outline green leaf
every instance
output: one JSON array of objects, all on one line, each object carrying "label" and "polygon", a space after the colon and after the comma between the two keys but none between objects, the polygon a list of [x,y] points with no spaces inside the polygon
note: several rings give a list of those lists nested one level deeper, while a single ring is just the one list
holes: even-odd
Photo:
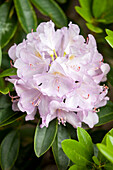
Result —
[{"label": "green leaf", "polygon": [[106,165],[105,163],[104,169],[107,170],[113,170],[113,164],[111,163],[107,163]]},{"label": "green leaf", "polygon": [[97,144],[97,146],[99,150],[109,161],[113,163],[113,153],[108,147],[103,144]]},{"label": "green leaf", "polygon": [[88,22],[90,22],[88,23],[92,22],[92,15],[91,17],[89,10],[88,12],[84,9],[78,6],[76,6],[75,9],[80,16]]},{"label": "green leaf", "polygon": [[97,157],[95,156],[92,157],[92,158],[95,164],[100,165],[100,163]]},{"label": "green leaf", "polygon": [[101,16],[106,9],[107,3],[107,1],[105,0],[93,0],[93,3],[92,8],[94,17],[97,18],[101,17]]},{"label": "green leaf", "polygon": [[1,88],[0,86],[0,93],[4,94],[4,95],[9,93],[9,88],[7,87]]},{"label": "green leaf", "polygon": [[62,147],[64,152],[69,158],[71,160],[77,165],[80,166],[80,165],[85,166],[92,163],[89,161],[91,160],[89,152],[87,150],[82,144],[75,140],[69,139],[67,139],[62,142]]},{"label": "green leaf", "polygon": [[12,107],[10,106],[2,109],[0,109],[0,124],[4,122],[10,118],[16,114],[14,113],[16,112],[12,111]]},{"label": "green leaf", "polygon": [[82,128],[78,127],[77,130],[77,134],[79,142],[83,145],[84,145],[84,146],[88,151],[91,155],[91,158],[94,154],[94,152],[92,140],[90,136],[87,132],[88,131],[86,131]]},{"label": "green leaf", "polygon": [[[104,137],[101,143],[105,145],[108,143],[106,143],[107,139],[106,141],[108,135],[112,136],[113,138],[113,127]],[[101,159],[101,162],[105,162],[106,160],[105,156],[99,152],[98,153],[98,157],[100,161]]]},{"label": "green leaf", "polygon": [[16,112],[13,116],[6,120],[1,123],[0,122],[0,127],[2,127],[10,124],[16,122],[14,121],[20,120],[25,117],[25,114],[20,112]]},{"label": "green leaf", "polygon": [[80,17],[83,17],[86,21],[90,23],[91,22],[92,22],[93,17],[91,11],[91,6],[92,0],[79,0],[79,2],[81,6],[82,7],[76,6],[75,9],[77,12],[78,13],[82,16]]},{"label": "green leaf", "polygon": [[113,152],[113,137],[109,135],[107,135],[106,140],[107,147]]},{"label": "green leaf", "polygon": [[93,25],[94,24],[88,23],[86,23],[86,25],[88,28],[89,29],[94,32],[97,33],[102,33],[104,31],[102,29],[98,27]]},{"label": "green leaf", "polygon": [[67,19],[65,14],[57,3],[53,0],[40,0],[42,1],[38,0],[31,0],[31,1],[35,6],[42,14],[47,16],[51,18],[58,28],[59,27],[67,26]]},{"label": "green leaf", "polygon": [[16,31],[17,25],[17,20],[14,14],[11,18],[10,16],[9,18],[10,8],[11,3],[9,2],[5,2],[7,3],[3,3],[0,7],[0,46],[3,48],[10,40],[14,35]]},{"label": "green leaf", "polygon": [[112,31],[108,29],[106,29],[106,33],[109,35],[105,37],[106,40],[113,49],[113,31]]},{"label": "green leaf", "polygon": [[57,2],[63,4],[67,2],[67,0],[57,0]]},{"label": "green leaf", "polygon": [[99,126],[113,120],[113,103],[110,101],[108,101],[107,105],[101,108],[100,107],[100,112],[98,112],[99,119],[99,123],[95,125],[98,126]]},{"label": "green leaf", "polygon": [[19,137],[17,131],[13,131],[9,133],[4,139],[1,144],[0,153],[0,158],[1,166],[3,170],[10,170],[14,164],[17,158],[19,150],[20,140],[19,142]]},{"label": "green leaf", "polygon": [[108,80],[113,87],[113,67],[110,67],[110,70],[107,76],[108,78]]},{"label": "green leaf", "polygon": [[57,129],[56,119],[51,122],[50,123],[48,128],[45,127],[41,128],[40,128],[38,124],[35,131],[34,144],[34,148],[36,156],[39,157],[45,153],[51,146],[54,140],[56,135]]},{"label": "green leaf", "polygon": [[86,167],[74,165],[70,167],[69,170],[86,170],[88,168],[85,166]]},{"label": "green leaf", "polygon": [[1,68],[2,58],[2,54],[1,45],[0,47],[0,66]]},{"label": "green leaf", "polygon": [[16,9],[17,15],[22,27],[26,33],[32,32],[30,31],[33,29],[35,30],[37,26],[37,22],[36,15],[31,4],[30,4],[29,0],[14,0],[14,4]]},{"label": "green leaf", "polygon": [[57,134],[53,144],[52,147],[53,153],[55,160],[56,163],[59,170],[62,170],[67,169],[69,163],[69,159],[64,153],[61,146],[61,142],[65,139],[69,139],[70,137],[68,133],[67,128],[62,125],[59,125],[58,128]]},{"label": "green leaf", "polygon": [[0,72],[0,77],[4,77],[9,76],[17,75],[16,71],[17,73],[17,69],[15,68],[10,68],[5,70],[1,73]]}]

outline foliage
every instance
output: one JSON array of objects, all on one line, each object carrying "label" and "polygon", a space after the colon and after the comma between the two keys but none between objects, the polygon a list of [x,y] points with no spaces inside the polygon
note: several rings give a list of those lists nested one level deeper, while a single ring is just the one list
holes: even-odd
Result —
[{"label": "foliage", "polygon": [[[108,168],[108,167],[112,169],[113,163],[113,129],[105,135],[104,140],[104,145],[102,140],[102,143],[97,143],[98,150],[99,148],[97,156],[95,155],[94,150],[94,146],[91,139],[90,135],[83,129],[78,127],[77,130],[77,134],[79,142],[75,140],[69,139],[64,140],[62,143],[62,147],[64,152],[70,159],[76,165],[72,165],[69,169],[69,170],[88,169],[99,169],[103,168],[107,170]],[[101,160],[102,156],[105,156],[104,162]],[[99,152],[100,150],[100,154]]]},{"label": "foliage", "polygon": [[[48,166],[45,162],[45,157],[48,158],[52,165],[57,166],[59,170],[70,169],[68,170],[98,169],[113,170],[113,130],[109,124],[105,125],[107,123],[113,121],[113,100],[112,96],[113,82],[113,14],[113,0],[78,0],[78,4],[75,0],[70,1],[66,0],[1,0],[0,3],[0,143],[0,165],[3,170],[11,170],[20,169],[24,170],[29,169],[36,169],[40,170]],[[109,91],[111,97],[106,106],[102,107],[98,113],[99,118],[99,122],[94,129],[88,129],[88,132],[81,128],[77,128],[77,130],[67,123],[66,126],[58,125],[58,121],[55,119],[50,123],[48,128],[40,128],[40,118],[38,112],[35,121],[25,121],[25,117],[26,113],[17,111],[12,111],[12,104],[10,96],[16,101],[13,97],[16,95],[12,84],[7,81],[7,78],[11,76],[16,76],[16,71],[8,56],[8,50],[13,44],[22,42],[28,32],[32,32],[33,29],[35,32],[37,27],[40,22],[51,20],[55,23],[56,28],[60,28],[67,25],[70,21],[78,24],[81,28],[81,33],[86,37],[90,32],[96,38],[99,52],[104,56],[104,60],[110,64],[111,69],[107,77],[109,79],[104,83],[110,87]],[[84,129],[88,127],[83,124]]]}]

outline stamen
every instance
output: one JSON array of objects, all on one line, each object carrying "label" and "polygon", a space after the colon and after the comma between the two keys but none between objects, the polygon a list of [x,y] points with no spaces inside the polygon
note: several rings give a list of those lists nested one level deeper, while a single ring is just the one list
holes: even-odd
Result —
[{"label": "stamen", "polygon": [[100,109],[95,108],[94,107],[93,112],[97,112],[96,113],[100,111]]},{"label": "stamen", "polygon": [[50,55],[52,59],[53,62],[54,60],[53,54]]},{"label": "stamen", "polygon": [[64,50],[64,54],[63,57],[65,57],[66,53]]},{"label": "stamen", "polygon": [[104,84],[103,87],[103,91],[105,91],[110,88]]},{"label": "stamen", "polygon": [[56,59],[58,57],[56,53],[55,48],[53,51],[55,55]]},{"label": "stamen", "polygon": [[[9,97],[10,97],[12,102],[19,100],[19,96],[11,96],[10,91],[9,93]],[[15,99],[17,100],[14,100]]]},{"label": "stamen", "polygon": [[31,34],[33,31],[33,29],[31,29]]},{"label": "stamen", "polygon": [[12,60],[10,60],[11,69],[13,66],[14,68],[13,62],[12,64]]},{"label": "stamen", "polygon": [[80,67],[79,68],[78,66],[77,71],[80,71]]},{"label": "stamen", "polygon": [[86,39],[86,43],[87,45],[89,41],[89,37],[87,37]]},{"label": "stamen", "polygon": [[34,100],[29,103],[32,103],[33,106],[39,106],[40,102],[41,102],[42,94],[39,95],[39,96],[33,99]]}]

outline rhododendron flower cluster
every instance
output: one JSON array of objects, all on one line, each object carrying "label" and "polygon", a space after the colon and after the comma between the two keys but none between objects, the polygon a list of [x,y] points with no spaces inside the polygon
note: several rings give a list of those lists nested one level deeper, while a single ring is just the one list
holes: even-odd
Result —
[{"label": "rhododendron flower cluster", "polygon": [[78,34],[80,31],[78,26],[74,24],[70,23],[68,28],[64,27],[55,31],[54,24],[51,20],[50,22],[45,22],[40,24],[35,32],[28,33],[26,40],[22,40],[24,41],[18,45],[13,45],[9,50],[9,57],[13,60],[14,66],[17,70],[17,76],[11,76],[8,80],[13,83],[16,91],[17,95],[13,101],[13,110],[19,110],[27,113],[26,120],[33,120],[38,109],[42,120],[41,127],[48,126],[50,121],[54,119],[54,118],[58,118],[58,124],[62,123],[64,126],[68,121],[74,128],[81,126],[82,122],[86,123],[91,129],[99,120],[97,113],[99,110],[98,108],[106,105],[108,98],[106,96],[108,92],[108,87],[104,85],[100,85],[100,82],[106,81],[106,75],[110,69],[109,65],[103,62],[103,57],[97,50],[96,41],[92,35],[88,35],[88,39],[86,41],[83,36]]}]

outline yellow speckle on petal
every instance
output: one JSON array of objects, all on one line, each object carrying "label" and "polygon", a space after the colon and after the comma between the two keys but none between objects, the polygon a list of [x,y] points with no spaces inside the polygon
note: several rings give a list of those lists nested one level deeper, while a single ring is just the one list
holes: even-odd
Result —
[{"label": "yellow speckle on petal", "polygon": [[69,57],[69,60],[71,60],[75,58],[76,57],[72,55],[72,56]]},{"label": "yellow speckle on petal", "polygon": [[42,58],[41,54],[37,51],[35,51],[35,55],[39,58],[42,59]]}]

